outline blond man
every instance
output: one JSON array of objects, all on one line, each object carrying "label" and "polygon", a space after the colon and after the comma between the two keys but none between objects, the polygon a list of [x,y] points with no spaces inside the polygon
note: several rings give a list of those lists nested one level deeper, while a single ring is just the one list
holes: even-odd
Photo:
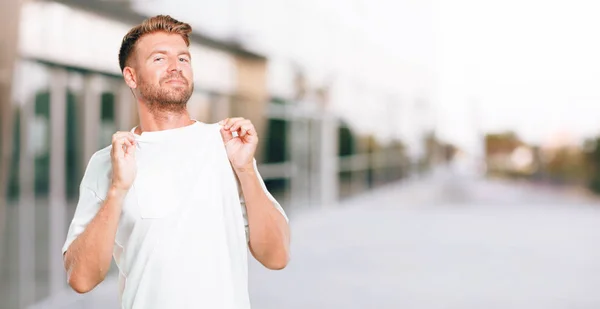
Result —
[{"label": "blond man", "polygon": [[203,123],[191,118],[185,106],[193,91],[192,57],[189,51],[190,25],[161,14],[148,19],[128,32],[123,39],[119,54],[119,62],[125,82],[131,89],[136,99],[139,113],[139,125],[128,132],[115,132],[111,145],[95,153],[90,160],[80,186],[80,197],[63,249],[64,263],[70,286],[79,293],[86,293],[103,281],[113,257],[119,269],[119,296],[121,307],[150,309],[177,308],[243,309],[250,308],[247,283],[247,250],[268,269],[282,269],[288,264],[290,236],[287,216],[280,205],[268,191],[257,169],[254,155],[258,142],[257,133],[251,121],[243,118],[229,118],[213,124]]}]

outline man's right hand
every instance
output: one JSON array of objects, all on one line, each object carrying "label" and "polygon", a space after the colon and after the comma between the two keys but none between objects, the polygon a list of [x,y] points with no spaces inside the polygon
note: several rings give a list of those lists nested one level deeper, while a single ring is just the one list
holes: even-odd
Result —
[{"label": "man's right hand", "polygon": [[[99,210],[83,231],[71,244],[65,254],[64,261],[68,276],[68,284],[79,293],[87,293],[104,280],[110,267],[116,234],[120,217],[122,212],[123,199],[132,185],[137,171],[135,156],[136,145],[133,133],[129,132],[118,132],[113,135],[111,155],[112,173],[112,184]],[[77,205],[88,207],[89,205]]]},{"label": "man's right hand", "polygon": [[130,132],[118,132],[113,135],[112,140],[111,163],[112,161],[112,188],[122,192],[127,192],[131,187],[136,176],[137,166],[136,168],[135,153],[136,147],[134,134]]}]

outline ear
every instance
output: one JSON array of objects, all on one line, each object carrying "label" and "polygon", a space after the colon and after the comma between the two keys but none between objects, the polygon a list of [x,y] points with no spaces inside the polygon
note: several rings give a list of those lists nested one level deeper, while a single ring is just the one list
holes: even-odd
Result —
[{"label": "ear", "polygon": [[137,83],[134,69],[130,67],[125,67],[123,71],[123,76],[126,83],[129,87],[133,89],[137,88]]}]

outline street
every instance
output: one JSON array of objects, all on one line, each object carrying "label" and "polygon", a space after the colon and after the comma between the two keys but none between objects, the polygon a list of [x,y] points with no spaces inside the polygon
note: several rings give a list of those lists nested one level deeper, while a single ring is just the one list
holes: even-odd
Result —
[{"label": "street", "polygon": [[[600,308],[600,248],[598,240],[600,235],[600,203],[590,198],[536,186],[486,180],[442,170],[431,176],[394,184],[342,201],[339,205],[303,212],[296,212],[291,215],[292,239],[292,259],[288,267],[280,271],[268,271],[252,259],[250,265],[250,290],[254,309],[385,308],[427,309],[440,308],[533,308]],[[41,304],[34,308],[117,308],[115,278],[109,278],[89,294],[81,296],[69,291],[54,301]]]},{"label": "street", "polygon": [[598,241],[600,234],[600,204],[586,198],[553,192],[528,185],[520,186],[471,178],[459,178],[449,173],[441,173],[424,181],[406,184],[395,184],[344,203],[338,208],[297,216],[292,223],[292,260],[286,269],[276,272],[265,270],[255,262],[251,263],[251,295],[254,308],[266,309],[285,308],[500,308],[600,308],[600,250]]}]

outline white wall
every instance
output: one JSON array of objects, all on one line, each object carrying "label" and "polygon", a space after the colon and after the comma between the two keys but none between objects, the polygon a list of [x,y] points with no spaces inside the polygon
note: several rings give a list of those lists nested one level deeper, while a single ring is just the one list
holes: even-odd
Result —
[{"label": "white wall", "polygon": [[[122,38],[128,32],[132,25],[107,19],[85,11],[53,2],[47,2],[29,1],[24,6],[22,12],[19,46],[20,54],[26,57],[115,74],[121,74],[118,62],[118,54]],[[193,57],[194,79],[197,87],[227,93],[231,93],[236,87],[234,58],[225,52],[193,43],[190,49]]]},{"label": "white wall", "polygon": [[[140,2],[136,9],[145,14],[170,14],[192,24],[195,28],[208,34],[222,39],[237,38],[246,46],[269,57],[268,86],[271,94],[284,97],[293,95],[294,64],[299,64],[305,71],[310,86],[319,86],[330,83],[335,89],[332,95],[332,109],[351,122],[360,133],[373,133],[383,139],[391,137],[389,130],[392,118],[387,110],[390,102],[381,98],[396,97],[404,104],[413,104],[420,97],[430,98],[433,92],[432,67],[434,48],[433,0],[366,1],[326,0],[232,0],[220,1],[198,0],[192,2],[185,0],[171,0],[146,3]],[[394,132],[395,137],[402,137],[402,133]],[[411,111],[399,107],[398,111]]]}]

